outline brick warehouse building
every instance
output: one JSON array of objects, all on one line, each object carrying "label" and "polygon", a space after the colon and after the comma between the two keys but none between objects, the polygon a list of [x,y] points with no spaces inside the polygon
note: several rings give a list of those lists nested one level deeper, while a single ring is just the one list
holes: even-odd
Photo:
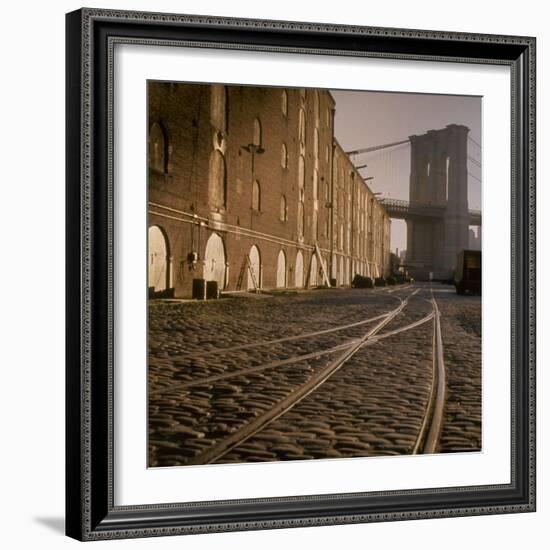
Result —
[{"label": "brick warehouse building", "polygon": [[335,100],[327,90],[189,84],[149,82],[149,188],[148,279],[151,292],[186,297],[191,296],[194,278],[217,281],[219,290],[244,290],[254,288],[302,288],[325,284],[329,278],[338,285],[349,285],[355,273],[374,277],[388,275],[390,247],[390,219],[334,137]]}]

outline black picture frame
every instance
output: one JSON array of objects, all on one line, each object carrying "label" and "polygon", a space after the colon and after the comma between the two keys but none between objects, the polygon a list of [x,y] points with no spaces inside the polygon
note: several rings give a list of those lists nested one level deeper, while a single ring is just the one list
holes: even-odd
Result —
[{"label": "black picture frame", "polygon": [[[66,92],[67,96],[66,245],[66,534],[80,540],[90,540],[399,520],[535,511],[535,38],[351,26],[88,9],[82,9],[66,15]],[[387,58],[508,65],[512,74],[511,145],[512,206],[511,371],[511,483],[503,485],[304,496],[197,503],[147,504],[117,508],[113,499],[113,253],[113,238],[112,109],[113,43],[136,42],[153,45],[202,43],[214,47],[233,47],[253,50],[358,55]]]}]

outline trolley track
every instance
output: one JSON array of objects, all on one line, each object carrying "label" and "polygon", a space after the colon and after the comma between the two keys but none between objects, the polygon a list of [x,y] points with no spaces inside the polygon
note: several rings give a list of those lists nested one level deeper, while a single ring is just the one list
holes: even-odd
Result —
[{"label": "trolley track", "polygon": [[[256,342],[252,342],[221,348],[216,348],[205,350],[195,350],[172,355],[171,360],[178,360],[185,359],[189,357],[202,357],[211,355],[222,354],[256,348],[271,345],[301,340],[342,331],[368,324],[384,318],[389,313],[383,313],[373,317],[327,329],[323,329],[284,337]],[[399,301],[400,297],[392,295],[396,292],[401,292],[408,289],[410,285],[399,288],[390,288],[386,287],[379,289],[375,289],[374,292],[381,293]]]},{"label": "trolley track", "polygon": [[433,351],[432,368],[432,386],[422,425],[417,440],[413,449],[413,454],[432,454],[436,452],[442,427],[445,401],[446,382],[445,377],[445,367],[443,353],[443,345],[441,333],[440,313],[432,291],[431,300],[433,308],[433,328],[432,347]]},{"label": "trolley track", "polygon": [[188,460],[186,464],[203,464],[215,462],[228,452],[259,432],[316,390],[342,367],[369,339],[373,337],[406,307],[410,298],[417,294],[419,290],[417,288],[404,299],[399,298],[401,304],[392,311],[374,327],[355,343],[347,348],[343,353],[311,376],[308,381],[293,391],[285,398],[279,401],[270,409],[235,431],[230,435],[216,442],[205,451]]},{"label": "trolley track", "polygon": [[331,328],[285,337],[258,342],[254,342],[223,348],[217,348],[209,350],[197,351],[192,351],[172,356],[171,359],[174,360],[184,359],[190,356],[199,357],[217,354],[222,354],[249,349],[288,342],[296,341],[350,329],[374,322],[385,317],[388,313],[384,313],[376,316],[359,321]]},{"label": "trolley track", "polygon": [[[325,329],[297,334],[274,339],[252,342],[240,345],[208,350],[189,351],[182,354],[174,354],[170,356],[170,362],[178,365],[178,370],[185,369],[190,362],[200,360],[201,362],[212,356],[224,356],[221,363],[217,362],[217,365],[230,364],[229,358],[236,357],[244,351],[257,350],[269,346],[278,346],[286,344],[317,339],[324,336],[329,336],[341,332],[349,331],[356,332],[360,327],[382,320],[391,314],[393,309],[368,318]],[[351,338],[346,342],[336,345],[332,345],[320,342],[318,351],[300,356],[289,350],[292,355],[264,364],[254,365],[246,369],[230,370],[224,374],[217,373],[176,383],[167,383],[161,384],[157,382],[157,387],[149,387],[149,395],[156,395],[187,387],[195,387],[213,381],[281,366],[302,360],[314,359],[330,353],[338,351],[355,342],[358,338]],[[165,363],[165,359],[151,358],[151,365],[161,365]],[[402,299],[396,295],[390,295],[392,299],[402,303]],[[269,354],[268,350],[259,354],[260,361],[262,353]]]},{"label": "trolley track", "polygon": [[[160,394],[166,391],[172,392],[178,389],[183,389],[207,385],[219,381],[247,375],[249,374],[317,358],[350,348],[361,341],[360,337],[335,346],[315,352],[309,353],[275,361],[266,364],[212,376],[197,379],[187,382],[172,385],[169,387],[156,389],[151,391],[150,395]],[[374,344],[384,339],[415,328],[429,321],[434,317],[433,312],[423,318],[399,328],[377,335],[372,336],[369,340],[362,342],[360,346],[366,346]],[[375,317],[376,320],[386,317],[388,314]]]},{"label": "trolley track", "polygon": [[[220,382],[276,368],[339,354],[325,365],[316,369],[305,383],[298,386],[268,409],[260,412],[259,416],[248,422],[234,427],[232,432],[222,436],[193,456],[188,456],[185,465],[213,463],[220,460],[227,454],[267,428],[272,423],[316,391],[337,372],[362,348],[379,343],[388,338],[421,326],[433,320],[433,335],[432,388],[420,430],[412,451],[414,454],[435,452],[442,423],[445,398],[445,377],[440,322],[440,316],[435,299],[431,296],[432,311],[410,323],[382,332],[406,309],[410,299],[416,296],[421,290],[417,288],[403,298],[397,295],[391,296],[399,300],[399,306],[388,312],[371,318],[328,329],[277,339],[217,350],[208,350],[205,354],[265,346],[269,344],[309,338],[377,322],[375,326],[369,329],[363,336],[345,341],[338,345],[313,352],[294,356],[243,369],[197,379],[152,390],[150,395],[181,390],[188,391],[202,386],[215,385]],[[392,289],[392,294],[405,288]]]},{"label": "trolley track", "polygon": [[[411,454],[419,432],[430,393],[432,365],[432,323],[428,322],[420,326],[383,340],[377,345],[369,346],[352,358],[346,366],[309,397],[257,435],[222,458],[218,462],[242,462],[262,458],[270,460],[290,460],[314,458],[343,458]],[[409,358],[401,357],[403,350],[410,346],[420,346]],[[392,350],[397,350],[397,360],[391,361]],[[263,451],[256,455],[254,447]]]}]

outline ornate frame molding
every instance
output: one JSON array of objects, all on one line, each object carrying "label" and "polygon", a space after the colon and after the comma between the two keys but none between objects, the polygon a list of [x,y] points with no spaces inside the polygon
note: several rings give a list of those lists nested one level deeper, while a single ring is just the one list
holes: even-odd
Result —
[{"label": "ornate frame molding", "polygon": [[[90,540],[385,521],[534,511],[535,503],[535,41],[532,37],[507,36],[200,16],[87,9],[67,14],[67,471],[67,535],[83,540]],[[512,412],[512,483],[503,485],[239,500],[234,501],[115,507],[113,503],[112,419],[113,405],[113,290],[112,277],[113,255],[113,158],[112,139],[113,117],[113,47],[118,43],[252,50],[507,65],[511,67],[512,87]],[[323,46],[329,36],[334,47]]]}]

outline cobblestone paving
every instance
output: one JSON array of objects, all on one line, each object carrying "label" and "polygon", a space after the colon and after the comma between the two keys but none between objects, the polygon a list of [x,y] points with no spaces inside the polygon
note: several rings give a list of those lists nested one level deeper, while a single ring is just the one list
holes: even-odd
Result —
[{"label": "cobblestone paving", "polygon": [[456,296],[453,289],[434,291],[441,314],[441,324],[447,380],[447,395],[444,420],[439,449],[439,452],[480,451],[482,446],[481,437],[481,378],[482,374],[481,363],[481,301],[479,297],[471,296]]},{"label": "cobblestone paving", "polygon": [[[403,334],[397,335],[362,349],[339,371],[320,388],[274,422],[266,429],[223,457],[222,462],[255,460],[258,455],[265,460],[277,460],[406,454],[411,452],[416,440],[430,393],[432,366],[431,339],[431,323]],[[388,363],[388,353],[393,355]]]},{"label": "cobblestone paving", "polygon": [[[331,351],[319,357],[305,357],[292,363],[284,363],[287,358],[308,355],[354,341],[378,323],[381,319],[364,322],[394,309],[400,303],[398,297],[411,295],[412,288],[398,287],[378,290],[331,290],[291,293],[259,298],[229,298],[214,302],[165,303],[153,301],[150,306],[149,431],[149,466],[183,465],[192,459],[199,462],[202,453],[268,411],[341,353],[341,349]],[[343,367],[318,389],[260,431],[219,458],[218,463],[399,454],[411,453],[422,422],[430,390],[432,366],[431,342],[433,326],[431,321],[416,328],[363,347]],[[424,289],[410,300],[409,306],[381,331],[386,332],[415,321],[430,313],[429,292]],[[346,329],[299,339],[293,337],[352,324]],[[457,325],[471,322],[458,305],[454,313]],[[453,434],[446,436],[444,450],[453,450]],[[285,338],[290,340],[258,346],[254,344]],[[470,388],[472,395],[468,398],[475,399],[475,388]],[[460,379],[453,387],[460,391]],[[476,428],[468,425],[472,436]]]}]

